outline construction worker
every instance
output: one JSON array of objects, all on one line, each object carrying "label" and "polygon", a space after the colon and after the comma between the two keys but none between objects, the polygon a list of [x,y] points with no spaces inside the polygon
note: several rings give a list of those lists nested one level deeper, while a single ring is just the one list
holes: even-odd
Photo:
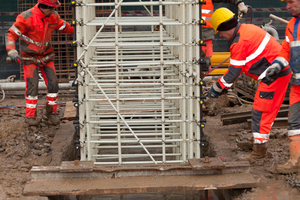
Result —
[{"label": "construction worker", "polygon": [[267,152],[267,143],[269,139],[270,130],[282,103],[284,99],[286,91],[291,75],[291,70],[289,66],[285,65],[280,73],[277,74],[272,81],[266,80],[265,77],[266,72],[271,66],[272,61],[276,58],[281,49],[281,45],[277,42],[275,38],[258,26],[251,24],[240,24],[232,11],[226,8],[219,8],[213,13],[211,22],[216,34],[219,31],[220,36],[232,42],[230,49],[231,57],[229,66],[227,72],[214,83],[208,92],[208,97],[217,98],[223,90],[230,88],[241,73],[243,72],[252,79],[259,80],[260,82],[255,95],[252,112],[252,120],[251,125],[253,136],[253,152],[248,156],[240,158],[240,160],[246,160],[251,163],[262,164]]},{"label": "construction worker", "polygon": [[272,80],[281,73],[282,69],[283,69],[290,64],[293,74],[290,82],[291,84],[289,98],[290,110],[289,108],[288,123],[289,125],[288,130],[288,134],[290,142],[290,159],[284,164],[275,166],[275,169],[277,172],[286,174],[287,173],[299,172],[300,170],[300,107],[300,62],[299,58],[300,54],[300,33],[299,29],[300,13],[300,0],[286,0],[287,5],[286,7],[293,17],[289,22],[286,28],[285,39],[282,43],[282,48],[277,58],[273,61],[271,66],[267,72],[267,78]]},{"label": "construction worker", "polygon": [[[212,41],[214,38],[214,31],[210,21],[211,20],[211,16],[214,10],[214,3],[227,3],[232,4],[238,7],[238,14],[242,14],[240,13],[246,14],[248,10],[243,1],[239,0],[206,0],[206,4],[202,5],[202,18],[206,23],[207,24],[201,27],[203,27],[202,32],[202,38],[201,38],[206,44],[206,46],[202,46],[202,50],[206,58],[209,58],[208,64],[209,62],[210,64],[210,59],[212,57],[213,51],[213,45]],[[206,71],[209,69],[202,69]]]},{"label": "construction worker", "polygon": [[[38,83],[39,79],[38,72],[38,68],[40,69],[46,85],[47,87],[47,98],[45,118],[53,125],[58,125],[60,121],[55,114],[57,109],[58,87],[58,81],[56,74],[53,58],[55,55],[52,47],[50,43],[50,40],[54,30],[64,33],[73,34],[73,27],[60,18],[59,14],[54,9],[62,4],[57,0],[38,0],[38,3],[33,7],[17,16],[16,21],[9,29],[6,38],[6,48],[8,55],[13,63],[23,62],[24,66],[24,77],[26,85],[25,98],[26,108],[25,106],[26,123],[33,126],[37,126],[39,122],[36,118],[36,109],[38,98]],[[20,43],[21,55],[17,52],[15,44],[18,38],[20,38]]]}]

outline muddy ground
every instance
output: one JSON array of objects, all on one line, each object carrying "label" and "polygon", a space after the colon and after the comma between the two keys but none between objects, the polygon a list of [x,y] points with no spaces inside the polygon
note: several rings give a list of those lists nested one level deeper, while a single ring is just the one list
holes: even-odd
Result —
[{"label": "muddy ground", "polygon": [[[35,199],[35,198],[24,197],[22,193],[25,186],[26,182],[30,180],[30,170],[32,166],[46,166],[55,163],[55,158],[51,147],[55,134],[59,127],[49,125],[43,122],[39,127],[28,127],[24,121],[24,99],[22,95],[7,95],[4,101],[0,102],[0,128],[1,132],[0,141],[0,200]],[[296,186],[292,187],[290,183],[296,184],[300,181],[297,175],[292,176],[280,175],[275,172],[274,168],[277,163],[284,163],[288,160],[289,154],[289,150],[287,132],[286,128],[272,129],[270,141],[268,143],[268,154],[264,166],[251,166],[250,170],[252,174],[259,183],[259,187],[245,190],[238,190],[232,191],[231,199],[273,199],[292,200],[300,199],[300,188]],[[236,112],[247,111],[251,110],[251,104],[240,105],[235,98],[229,98],[225,95],[218,100],[210,100],[206,106],[205,115],[207,122],[204,131],[209,140],[209,155],[234,160],[239,156],[249,155],[252,149],[242,149],[237,146],[237,142],[250,140],[251,136],[251,132],[246,123],[223,126],[220,117],[222,114]],[[45,102],[45,96],[40,94],[39,98],[38,117],[41,118],[44,108],[42,104]],[[74,97],[71,95],[65,95],[61,94],[58,102],[64,102],[69,101]],[[62,117],[64,112],[64,104],[60,104],[58,112],[59,117]],[[173,200],[172,196],[168,196],[166,199]],[[154,199],[149,197],[140,199]],[[136,195],[135,199],[139,199]]]}]

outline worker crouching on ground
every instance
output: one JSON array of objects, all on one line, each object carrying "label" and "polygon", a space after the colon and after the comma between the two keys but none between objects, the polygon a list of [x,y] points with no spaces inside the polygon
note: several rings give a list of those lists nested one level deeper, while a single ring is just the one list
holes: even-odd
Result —
[{"label": "worker crouching on ground", "polygon": [[230,48],[231,57],[227,72],[215,82],[209,91],[208,96],[216,99],[222,91],[230,88],[241,73],[243,72],[248,76],[256,80],[260,80],[260,82],[256,92],[252,112],[252,122],[251,126],[254,140],[252,153],[248,156],[239,158],[240,160],[244,160],[261,165],[266,155],[267,149],[267,143],[269,139],[270,130],[282,103],[284,99],[286,91],[291,75],[291,71],[290,67],[286,65],[281,72],[277,74],[272,81],[266,80],[265,77],[266,71],[269,69],[272,62],[278,55],[281,49],[281,45],[276,41],[274,37],[261,28],[251,24],[240,24],[232,11],[226,8],[219,8],[213,13],[211,21],[216,34],[217,32],[228,41],[232,41]]},{"label": "worker crouching on ground", "polygon": [[291,84],[289,100],[290,107],[289,111],[288,120],[289,127],[288,128],[288,134],[290,142],[290,158],[286,164],[278,165],[274,168],[277,172],[287,174],[287,173],[300,172],[300,62],[299,58],[300,54],[300,32],[299,28],[300,14],[300,0],[287,0],[287,8],[293,17],[289,22],[286,28],[285,39],[282,44],[282,48],[277,58],[273,62],[272,66],[267,72],[267,78],[272,79],[280,74],[285,67],[290,64],[293,74],[291,80]]},{"label": "worker crouching on ground", "polygon": [[[16,21],[9,29],[6,40],[6,49],[11,60],[14,63],[22,61],[24,65],[24,77],[26,85],[25,98],[26,108],[25,106],[26,123],[33,126],[37,126],[39,122],[36,118],[36,109],[38,98],[38,83],[39,79],[38,72],[38,68],[40,69],[46,85],[47,87],[47,96],[46,111],[45,115],[47,120],[49,120],[51,124],[58,125],[60,121],[55,114],[57,109],[58,87],[58,81],[56,74],[53,58],[55,55],[52,47],[50,43],[50,40],[54,30],[58,30],[59,32],[73,34],[73,27],[60,18],[59,14],[54,9],[62,4],[56,0],[38,0],[38,3],[33,7],[17,16]],[[20,37],[21,56],[19,55],[15,45],[16,41]]]}]

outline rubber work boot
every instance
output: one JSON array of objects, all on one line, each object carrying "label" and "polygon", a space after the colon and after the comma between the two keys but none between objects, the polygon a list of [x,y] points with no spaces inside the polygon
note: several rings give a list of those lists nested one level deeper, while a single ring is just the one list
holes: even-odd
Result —
[{"label": "rubber work boot", "polygon": [[296,136],[291,136],[289,137],[290,143],[290,157],[286,164],[280,164],[276,165],[275,170],[280,173],[285,174],[300,172],[300,135],[294,135]]},{"label": "rubber work boot", "polygon": [[38,120],[37,121],[35,117],[33,118],[26,117],[25,120],[26,123],[30,126],[38,126],[39,125],[39,121]]},{"label": "rubber work boot", "polygon": [[263,165],[264,159],[266,156],[267,148],[267,144],[265,143],[261,144],[253,144],[253,149],[252,153],[248,156],[238,158],[239,160],[244,161],[249,161],[250,165],[251,164]]},{"label": "rubber work boot", "polygon": [[52,125],[58,125],[60,124],[60,120],[59,119],[53,112],[53,108],[50,106],[46,104],[46,115],[45,113],[47,120],[49,120]]}]

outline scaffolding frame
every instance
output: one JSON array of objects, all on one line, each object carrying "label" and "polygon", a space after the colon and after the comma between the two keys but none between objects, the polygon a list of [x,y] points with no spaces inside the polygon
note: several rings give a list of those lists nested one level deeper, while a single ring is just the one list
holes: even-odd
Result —
[{"label": "scaffolding frame", "polygon": [[[81,23],[76,26],[77,50],[77,64],[78,103],[80,142],[80,153],[81,161],[94,161],[94,164],[151,164],[186,163],[189,159],[200,158],[202,105],[201,94],[201,71],[199,66],[200,52],[200,27],[199,22],[201,12],[199,2],[193,1],[152,0],[135,2],[126,2],[119,0],[112,2],[95,3],[94,0],[84,0],[76,4],[76,21]],[[122,16],[122,9],[126,6],[138,6],[147,10],[149,16],[140,16],[134,17]],[[95,7],[105,7],[113,5],[113,9],[108,17],[96,17]],[[133,30],[138,26],[148,26],[147,30]],[[158,9],[159,16],[154,16],[154,9]],[[109,31],[103,32],[104,27],[108,27]]]}]

